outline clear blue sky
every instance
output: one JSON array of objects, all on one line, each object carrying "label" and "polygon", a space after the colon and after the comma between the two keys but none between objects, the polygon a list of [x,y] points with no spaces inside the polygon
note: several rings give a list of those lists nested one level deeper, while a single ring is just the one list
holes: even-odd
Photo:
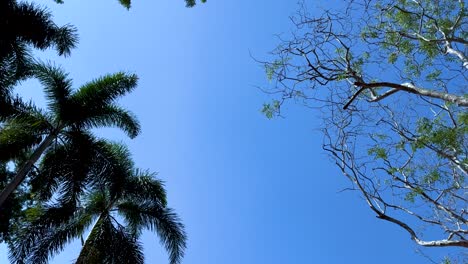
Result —
[{"label": "clear blue sky", "polygon": [[[159,176],[166,181],[170,204],[182,218],[189,236],[184,264],[331,263],[427,263],[426,259],[415,253],[416,247],[407,234],[398,227],[375,218],[358,194],[350,192],[338,193],[341,189],[349,187],[349,183],[339,172],[321,150],[320,113],[297,106],[290,106],[285,111],[286,119],[267,120],[260,112],[261,106],[269,98],[254,87],[267,84],[264,70],[250,57],[249,52],[258,58],[263,58],[276,44],[275,34],[289,31],[292,27],[288,18],[297,8],[295,1],[240,0],[210,1],[193,9],[186,9],[182,0],[134,1],[133,8],[128,12],[114,0],[102,1],[65,1],[65,5],[58,5],[49,0],[40,1],[50,7],[59,25],[69,23],[77,25],[81,42],[70,58],[54,59],[69,71],[77,86],[102,74],[123,70],[137,73],[141,77],[138,89],[121,103],[134,111],[141,121],[143,133],[133,141],[125,139],[123,134],[110,129],[101,133],[107,137],[128,142],[139,167],[159,172]],[[167,263],[167,254],[159,244],[156,235],[148,233],[143,238],[147,263]],[[74,243],[51,263],[70,263],[77,255],[79,244]],[[34,82],[27,82],[21,93],[41,103],[41,92]],[[444,249],[432,249],[424,252],[439,259],[448,252]],[[4,246],[0,250],[0,263],[7,263]]]}]

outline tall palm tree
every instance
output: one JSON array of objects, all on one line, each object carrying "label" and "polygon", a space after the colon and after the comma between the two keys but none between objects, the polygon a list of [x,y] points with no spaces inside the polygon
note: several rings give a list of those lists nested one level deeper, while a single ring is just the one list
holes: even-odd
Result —
[{"label": "tall palm tree", "polygon": [[85,131],[93,128],[114,126],[120,128],[132,138],[140,132],[140,125],[132,113],[116,104],[117,99],[134,89],[137,84],[137,76],[133,74],[119,73],[108,75],[94,80],[82,86],[76,90],[72,90],[72,81],[61,68],[49,64],[39,63],[32,68],[33,75],[43,84],[49,111],[45,112],[30,106],[24,106],[20,112],[13,117],[7,119],[0,133],[0,153],[6,153],[10,156],[3,158],[7,159],[25,151],[31,151],[30,156],[18,170],[15,176],[6,186],[0,194],[0,207],[8,197],[21,183],[41,156],[60,140],[64,140],[78,134],[72,131]]},{"label": "tall palm tree", "polygon": [[[128,150],[122,145],[99,141],[97,150],[90,160],[85,178],[94,182],[87,191],[78,197],[78,205],[70,215],[64,216],[64,205],[55,201],[61,199],[61,193],[67,193],[70,188],[82,180],[80,167],[70,168],[73,158],[68,165],[49,163],[58,155],[62,154],[64,150],[48,155],[41,164],[40,182],[52,190],[45,195],[46,200],[29,209],[27,214],[30,218],[22,222],[10,244],[10,260],[15,263],[46,263],[50,257],[59,252],[72,240],[81,238],[83,247],[76,260],[76,264],[95,263],[123,263],[134,264],[145,263],[141,245],[138,239],[144,229],[155,231],[169,253],[171,264],[179,263],[183,255],[186,244],[186,237],[183,225],[173,211],[167,207],[166,194],[162,182],[155,179],[152,173],[135,169]],[[57,185],[56,175],[72,173],[73,177],[61,176],[68,179]],[[89,230],[86,240],[82,239],[87,230]]]}]

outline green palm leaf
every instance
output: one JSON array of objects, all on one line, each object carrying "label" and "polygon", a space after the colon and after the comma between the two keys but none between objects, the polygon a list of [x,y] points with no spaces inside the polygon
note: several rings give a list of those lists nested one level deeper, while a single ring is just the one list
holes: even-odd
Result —
[{"label": "green palm leaf", "polygon": [[123,72],[118,72],[118,73],[106,75],[96,79],[80,87],[77,92],[72,96],[76,103],[87,107],[98,108],[102,105],[106,105],[111,103],[118,98],[130,92],[135,89],[137,85],[138,77],[134,74],[127,74]]},{"label": "green palm leaf", "polygon": [[153,202],[158,204],[162,207],[167,207],[166,192],[164,188],[164,183],[160,180],[155,178],[156,174],[150,172],[146,170],[141,170],[137,169],[134,173],[134,177],[126,180],[124,193],[122,195],[123,198],[135,199],[139,199]]},{"label": "green palm leaf", "polygon": [[113,126],[119,128],[127,134],[130,138],[134,138],[139,134],[141,130],[140,125],[134,114],[127,110],[121,107],[112,104],[103,106],[98,109],[88,109],[86,115],[81,117],[82,119],[80,123],[80,121],[76,122],[76,126],[82,127],[86,129],[102,127],[111,127]]},{"label": "green palm leaf", "polygon": [[67,107],[69,107],[68,101],[70,96],[72,93],[72,80],[68,78],[68,74],[62,69],[52,64],[47,64],[40,62],[33,65],[33,74],[40,82],[43,85],[45,94],[48,101],[48,107],[51,111],[57,115],[59,119],[60,119],[70,111]]}]

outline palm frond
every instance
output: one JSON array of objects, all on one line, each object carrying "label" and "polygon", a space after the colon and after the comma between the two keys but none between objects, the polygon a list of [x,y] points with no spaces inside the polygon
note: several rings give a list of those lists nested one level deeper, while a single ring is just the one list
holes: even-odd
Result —
[{"label": "palm frond", "polygon": [[108,254],[112,256],[112,263],[138,264],[144,264],[144,256],[142,247],[139,241],[131,234],[127,232],[125,228],[117,223],[117,226],[114,230],[114,234],[112,244],[112,251]]},{"label": "palm frond", "polygon": [[56,44],[56,48],[59,55],[69,56],[71,52],[72,49],[76,47],[76,45],[78,42],[79,38],[78,36],[76,27],[73,26],[69,24],[68,24],[61,27],[57,28],[54,35],[54,43]]},{"label": "palm frond", "polygon": [[73,99],[77,105],[80,105],[94,109],[96,109],[101,106],[110,104],[120,97],[135,89],[137,85],[138,77],[134,74],[129,74],[122,72],[118,72],[118,73],[106,75],[89,82],[78,89],[78,91],[73,95]]},{"label": "palm frond", "polygon": [[17,95],[13,96],[9,91],[7,91],[1,95],[0,100],[0,122],[5,122],[11,119],[20,118],[20,117],[29,115],[30,113],[34,113],[38,111],[41,112],[45,116],[49,116],[34,106],[32,102],[27,102],[23,101],[21,97]]},{"label": "palm frond", "polygon": [[20,156],[25,151],[27,151],[41,142],[42,136],[50,130],[50,126],[48,118],[46,114],[31,105],[27,106],[23,105],[23,109],[16,108],[14,116],[14,119],[10,119],[5,123],[3,125],[0,131],[0,161],[8,161]]},{"label": "palm frond", "polygon": [[176,214],[170,208],[162,207],[158,204],[150,201],[133,200],[126,199],[117,204],[118,211],[126,220],[131,231],[140,230],[143,228],[149,229],[157,233],[163,245],[164,245],[170,256],[170,264],[176,264],[181,262],[186,246],[186,234],[184,230],[184,226]]},{"label": "palm frond", "polygon": [[64,70],[59,67],[49,63],[37,62],[33,67],[33,74],[41,83],[44,87],[45,94],[48,101],[48,106],[52,111],[58,115],[61,120],[63,116],[67,116],[67,113],[71,111],[70,106],[68,103],[69,98],[72,92],[72,81]]},{"label": "palm frond", "polygon": [[77,36],[75,27],[69,26],[59,27],[53,22],[51,13],[45,8],[39,6],[33,3],[19,2],[14,8],[11,13],[10,22],[13,26],[9,33],[24,42],[31,44],[36,48],[41,49],[45,49],[51,46],[56,46],[59,55],[68,55],[72,49],[77,45]]},{"label": "palm frond", "polygon": [[57,191],[64,176],[68,173],[67,168],[68,161],[63,162],[63,158],[67,159],[69,154],[64,146],[58,146],[55,147],[46,153],[41,162],[39,166],[39,172],[31,181],[31,191],[35,198],[41,201],[45,201],[52,198],[53,194]]},{"label": "palm frond", "polygon": [[48,151],[42,159],[37,175],[31,181],[32,191],[39,200],[45,201],[53,197],[61,203],[65,204],[69,203],[76,204],[83,193],[86,187],[92,179],[90,173],[96,154],[96,148],[99,144],[97,139],[89,133],[77,130],[70,130],[63,133],[63,143]]},{"label": "palm frond", "polygon": [[96,187],[99,188],[105,187],[105,188],[113,198],[121,195],[122,191],[125,187],[128,177],[132,175],[134,164],[130,152],[126,146],[118,143],[113,143],[105,141],[100,141],[100,145],[97,149],[96,159],[91,172],[95,180]]},{"label": "palm frond", "polygon": [[134,138],[139,134],[141,130],[140,125],[135,115],[129,111],[121,107],[111,104],[102,106],[98,109],[88,109],[89,112],[87,117],[82,119],[81,124],[86,129],[102,127],[115,127],[119,128],[127,134],[130,138]]},{"label": "palm frond", "polygon": [[63,249],[63,247],[75,238],[83,234],[87,226],[91,224],[94,217],[83,210],[76,211],[73,218],[63,224],[57,225],[52,225],[49,223],[61,222],[54,218],[58,215],[46,210],[38,209],[39,212],[34,212],[37,216],[32,216],[35,220],[30,221],[29,224],[22,226],[10,242],[9,245],[9,257],[11,262],[16,263],[46,263],[49,258]]},{"label": "palm frond", "polygon": [[40,243],[35,246],[32,253],[28,258],[29,262],[36,264],[47,263],[49,258],[62,251],[65,246],[73,240],[82,235],[87,227],[92,223],[93,217],[92,215],[86,214],[85,213],[77,217],[73,217],[71,221],[66,224],[56,227],[49,229],[49,232],[43,234],[40,240]]},{"label": "palm frond", "polygon": [[0,161],[6,162],[16,158],[20,156],[23,152],[40,143],[42,138],[38,135],[33,135],[29,134],[27,130],[21,127],[9,125],[10,126],[3,127],[0,131]]},{"label": "palm frond", "polygon": [[152,173],[147,170],[142,170],[136,169],[134,172],[133,177],[131,177],[127,180],[123,194],[123,198],[135,199],[139,199],[143,200],[152,201],[159,204],[163,207],[167,206],[166,190],[164,188],[164,182],[160,180],[155,178],[156,173]]},{"label": "palm frond", "polygon": [[31,72],[32,58],[31,51],[22,43],[18,43],[11,46],[11,51],[2,57],[0,57],[0,97],[5,99],[8,92],[10,92],[17,83],[31,76]]},{"label": "palm frond", "polygon": [[94,214],[99,214],[108,210],[109,210],[109,205],[110,201],[109,196],[105,191],[98,190],[98,191],[91,192],[86,195],[84,199],[84,204],[87,210],[88,211]]}]

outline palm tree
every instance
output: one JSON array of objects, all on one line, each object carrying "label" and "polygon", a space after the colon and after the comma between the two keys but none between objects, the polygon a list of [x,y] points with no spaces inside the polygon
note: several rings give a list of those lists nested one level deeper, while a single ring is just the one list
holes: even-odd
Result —
[{"label": "palm tree", "polygon": [[61,68],[49,64],[39,63],[32,68],[33,75],[43,84],[49,110],[45,112],[28,105],[23,106],[21,111],[13,117],[7,119],[0,133],[0,153],[8,154],[4,159],[8,159],[27,151],[32,153],[22,166],[18,168],[17,173],[0,194],[0,207],[8,197],[21,183],[41,156],[61,140],[67,140],[76,135],[80,135],[75,131],[85,131],[93,128],[114,126],[123,130],[131,138],[135,137],[140,131],[140,126],[133,114],[115,103],[116,99],[135,89],[137,82],[137,76],[133,74],[119,73],[108,75],[94,80],[73,91],[72,86],[72,81]]},{"label": "palm tree", "polygon": [[[186,237],[183,225],[173,211],[167,207],[166,194],[162,182],[155,179],[152,173],[135,169],[128,150],[123,145],[97,140],[98,149],[90,160],[85,178],[77,175],[82,175],[79,166],[71,168],[72,158],[69,165],[51,163],[56,155],[63,154],[64,149],[45,157],[41,165],[39,176],[41,184],[45,184],[47,190],[46,200],[27,210],[28,221],[22,221],[10,244],[10,258],[13,263],[47,263],[49,258],[63,249],[65,245],[74,239],[82,239],[82,249],[76,260],[76,264],[95,263],[125,263],[134,264],[145,263],[141,245],[138,239],[144,229],[148,229],[157,233],[170,255],[170,263],[175,264],[180,262],[186,245]],[[78,205],[68,217],[63,212],[68,210],[59,202],[51,201],[63,198],[61,195],[84,179],[92,181],[94,185],[88,185],[89,190],[78,197]],[[61,183],[57,185],[56,176],[62,173],[71,174],[72,178],[63,174]],[[83,239],[86,230],[90,230],[87,239]]]},{"label": "palm tree", "polygon": [[69,55],[71,50],[75,47],[78,38],[74,27],[69,25],[58,27],[52,20],[51,14],[44,8],[32,3],[18,2],[15,0],[2,0],[0,3],[0,110],[0,118],[13,114],[18,99],[13,97],[11,92],[15,84],[31,75],[30,68],[32,61],[30,49],[32,47],[43,50],[48,48],[55,47],[59,55]]}]

